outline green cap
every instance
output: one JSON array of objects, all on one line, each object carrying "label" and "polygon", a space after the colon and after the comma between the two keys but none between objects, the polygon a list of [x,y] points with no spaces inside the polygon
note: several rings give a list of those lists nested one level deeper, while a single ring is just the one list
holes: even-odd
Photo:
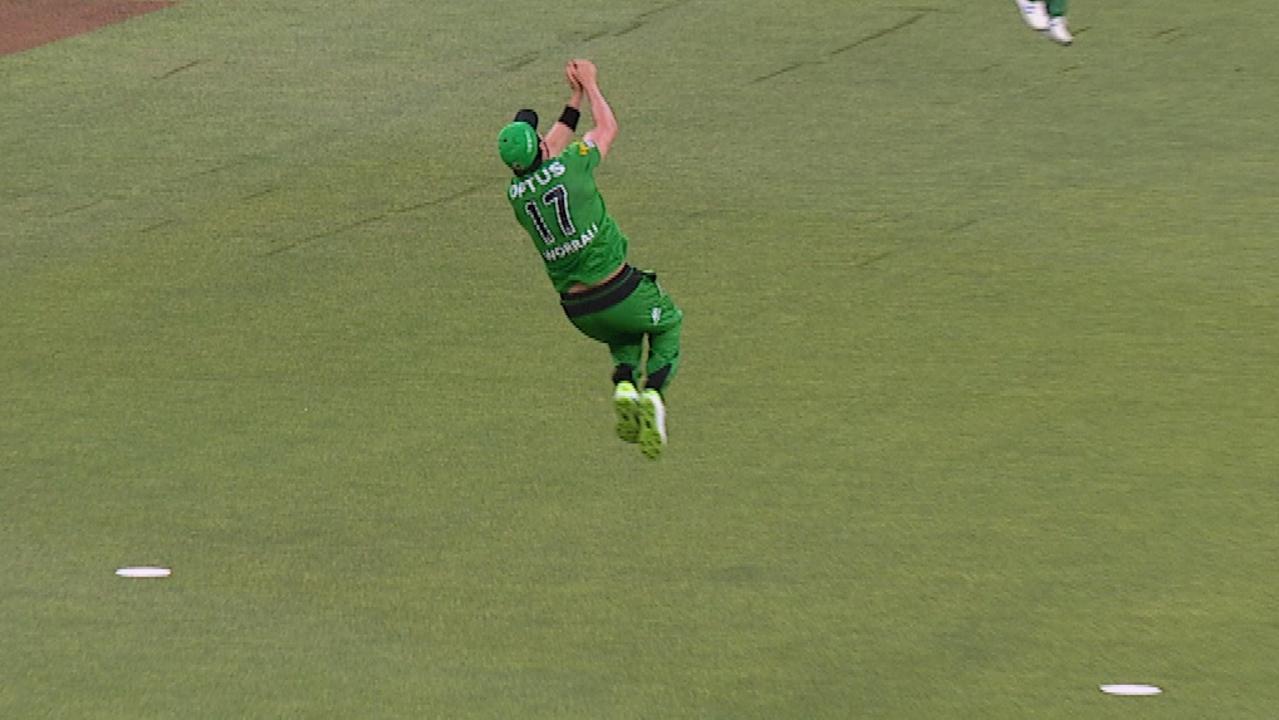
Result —
[{"label": "green cap", "polygon": [[539,139],[534,125],[529,123],[526,119],[519,119],[506,125],[498,134],[498,147],[500,156],[504,163],[518,173],[529,169],[536,160],[539,153]]}]

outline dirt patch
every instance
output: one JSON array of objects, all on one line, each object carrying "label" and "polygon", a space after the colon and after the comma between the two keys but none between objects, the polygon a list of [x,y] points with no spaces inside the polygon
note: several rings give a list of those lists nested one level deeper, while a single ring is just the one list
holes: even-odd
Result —
[{"label": "dirt patch", "polygon": [[64,38],[89,32],[106,25],[123,21],[138,15],[162,9],[175,3],[167,1],[118,0],[0,0],[0,55],[19,52]]}]

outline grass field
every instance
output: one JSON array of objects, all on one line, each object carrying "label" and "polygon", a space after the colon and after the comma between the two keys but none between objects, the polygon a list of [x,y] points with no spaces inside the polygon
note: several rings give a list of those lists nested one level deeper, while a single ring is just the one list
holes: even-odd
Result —
[{"label": "grass field", "polygon": [[[915,6],[884,1],[638,0],[522,6],[403,0],[368,3],[186,1],[177,7],[0,60],[0,718],[34,718],[1279,718],[1279,244],[1279,17],[1262,1],[1072,2],[1076,46],[1060,49],[1021,26],[1011,2]],[[622,132],[598,179],[640,265],[655,268],[686,312],[684,367],[671,392],[671,448],[654,464],[612,437],[607,354],[566,324],[536,256],[510,215],[494,135],[516,108],[531,104],[552,118],[564,100],[560,66],[572,56],[595,59]],[[1106,682],[1157,683],[1160,698],[1112,698],[1096,689]],[[142,563],[173,567],[170,580],[122,581],[113,569]]]}]

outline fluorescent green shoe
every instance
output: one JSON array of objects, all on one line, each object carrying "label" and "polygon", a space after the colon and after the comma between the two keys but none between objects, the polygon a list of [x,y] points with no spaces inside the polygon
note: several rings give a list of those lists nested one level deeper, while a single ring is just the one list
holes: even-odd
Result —
[{"label": "fluorescent green shoe", "polygon": [[639,419],[639,429],[638,440],[641,451],[647,458],[655,460],[660,456],[667,441],[666,422],[666,412],[662,395],[656,390],[648,389],[643,392],[638,401]]},{"label": "fluorescent green shoe", "polygon": [[640,424],[639,394],[632,383],[624,381],[617,383],[613,397],[613,403],[617,419],[616,432],[620,439],[629,443],[636,443],[639,439],[641,423]]}]

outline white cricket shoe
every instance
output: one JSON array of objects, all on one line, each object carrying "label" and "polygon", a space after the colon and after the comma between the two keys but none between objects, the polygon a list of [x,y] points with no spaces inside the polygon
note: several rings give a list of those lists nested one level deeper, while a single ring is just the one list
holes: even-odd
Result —
[{"label": "white cricket shoe", "polygon": [[1015,0],[1024,21],[1032,30],[1043,31],[1049,28],[1050,22],[1046,7],[1046,2],[1042,0]]},{"label": "white cricket shoe", "polygon": [[650,459],[657,459],[661,454],[667,441],[666,424],[666,413],[663,399],[660,393],[653,389],[647,389],[640,395],[639,404],[639,413],[640,427],[638,440],[640,445],[641,452]]},{"label": "white cricket shoe", "polygon": [[1071,45],[1073,41],[1073,36],[1067,26],[1066,17],[1052,17],[1049,21],[1047,32],[1048,37],[1054,41],[1062,45]]}]

